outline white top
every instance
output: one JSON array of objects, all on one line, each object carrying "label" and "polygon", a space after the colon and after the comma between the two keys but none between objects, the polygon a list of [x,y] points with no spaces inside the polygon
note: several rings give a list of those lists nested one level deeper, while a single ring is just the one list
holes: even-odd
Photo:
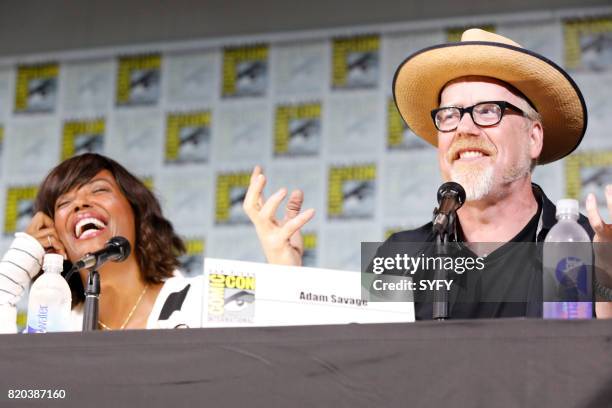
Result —
[{"label": "white top", "polygon": [[559,199],[556,204],[556,217],[558,218],[562,215],[573,215],[577,220],[579,215],[579,204],[578,200],[572,199]]},{"label": "white top", "polygon": [[44,255],[43,260],[43,270],[46,272],[50,272],[61,273],[63,270],[63,263],[64,259],[62,255],[51,253]]}]

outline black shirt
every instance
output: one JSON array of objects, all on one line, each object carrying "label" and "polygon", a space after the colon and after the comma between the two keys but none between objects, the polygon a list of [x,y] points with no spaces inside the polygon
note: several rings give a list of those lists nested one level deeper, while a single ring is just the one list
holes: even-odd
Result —
[{"label": "black shirt", "polygon": [[[454,319],[512,317],[542,317],[542,266],[541,247],[533,243],[543,243],[547,233],[556,221],[555,215],[556,209],[554,205],[545,195],[539,186],[533,184],[533,192],[539,207],[536,213],[513,239],[494,250],[485,257],[485,268],[481,271],[470,271],[459,275],[453,274],[454,281],[449,294],[449,317]],[[392,235],[386,242],[435,242],[431,222],[415,230],[400,232]],[[416,320],[427,320],[432,318],[432,306],[431,299],[416,298],[415,303]],[[581,215],[579,221],[592,238],[593,232],[586,218]],[[477,256],[461,243],[459,250],[472,256]],[[457,241],[463,241],[460,225],[457,229]],[[417,272],[413,277],[416,281],[425,277]],[[384,244],[380,251],[384,251]]]},{"label": "black shirt", "polygon": [[[508,242],[484,257],[486,268],[482,271],[473,271],[460,275],[461,280],[453,288],[450,295],[449,308],[449,314],[454,318],[483,318],[529,316],[529,300],[532,299],[537,305],[541,291],[541,256],[535,244],[538,224],[542,210],[542,204],[538,200],[538,209],[534,215],[517,235]],[[464,246],[463,249],[469,256],[476,257],[477,255]],[[463,237],[459,230],[459,238]]]}]

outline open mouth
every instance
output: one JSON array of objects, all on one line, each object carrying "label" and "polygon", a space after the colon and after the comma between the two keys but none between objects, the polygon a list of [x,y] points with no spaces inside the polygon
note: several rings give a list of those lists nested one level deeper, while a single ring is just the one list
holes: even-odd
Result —
[{"label": "open mouth", "polygon": [[458,150],[452,155],[453,162],[458,160],[463,161],[469,161],[476,160],[481,158],[490,156],[489,152],[480,149],[470,148],[463,148]]},{"label": "open mouth", "polygon": [[92,216],[89,216],[82,218],[75,224],[74,233],[76,238],[80,240],[94,237],[100,234],[106,227],[106,223],[103,219]]}]

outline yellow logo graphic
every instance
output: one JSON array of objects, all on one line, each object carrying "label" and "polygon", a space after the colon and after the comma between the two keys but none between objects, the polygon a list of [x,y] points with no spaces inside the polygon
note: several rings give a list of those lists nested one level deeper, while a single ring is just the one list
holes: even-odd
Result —
[{"label": "yellow logo graphic", "polygon": [[151,55],[144,55],[124,57],[120,58],[118,65],[117,81],[116,102],[118,106],[135,105],[147,105],[156,104],[160,95],[161,57],[158,53]]},{"label": "yellow logo graphic", "polygon": [[575,153],[569,156],[565,160],[566,174],[566,192],[568,197],[577,199],[583,203],[588,193],[594,193],[600,205],[605,205],[606,200],[604,194],[605,186],[612,183],[612,151],[606,151],[602,152],[587,152]]},{"label": "yellow logo graphic", "polygon": [[242,205],[250,180],[250,172],[237,172],[235,173],[222,173],[217,176],[216,189],[216,197],[215,224],[242,224],[250,222],[242,209]]},{"label": "yellow logo graphic", "polygon": [[253,45],[255,46],[235,47],[229,47],[224,50],[223,59],[223,70],[222,93],[222,97],[253,96],[260,96],[265,94],[268,80],[268,45]]},{"label": "yellow logo graphic", "polygon": [[84,121],[68,121],[64,123],[62,135],[62,148],[61,159],[64,160],[73,156],[88,152],[102,153],[103,149],[103,142],[105,131],[105,122],[103,118]]},{"label": "yellow logo graphic", "polygon": [[387,150],[400,150],[421,149],[426,147],[429,145],[414,134],[406,124],[402,118],[394,102],[393,98],[389,98],[387,104]]},{"label": "yellow logo graphic", "polygon": [[254,275],[246,274],[237,274],[213,273],[208,276],[208,321],[215,321],[238,322],[252,322],[254,317],[256,281]]},{"label": "yellow logo graphic", "polygon": [[[449,27],[446,31],[447,42],[460,42],[462,34],[466,29],[470,28],[474,28],[474,26],[467,26],[465,27]],[[489,32],[496,33],[495,25],[482,25],[475,27]]]},{"label": "yellow logo graphic", "polygon": [[153,192],[154,190],[154,180],[152,176],[142,176],[144,177],[139,177],[140,181],[144,184],[146,188]]},{"label": "yellow logo graphic", "polygon": [[399,227],[394,227],[390,228],[387,228],[384,233],[384,240],[386,240],[394,234],[402,231],[406,229],[404,229]]},{"label": "yellow logo graphic", "polygon": [[317,258],[316,259],[317,240],[317,236],[316,232],[306,232],[303,234],[304,250],[302,261],[303,266],[308,266],[312,267],[316,266]]},{"label": "yellow logo graphic", "polygon": [[612,40],[612,17],[605,17],[605,18],[570,20],[564,21],[565,64],[566,68],[576,70],[601,71],[612,67],[612,60],[610,57],[610,51]]},{"label": "yellow logo graphic", "polygon": [[198,237],[194,237],[192,238],[185,238],[183,241],[186,247],[186,253],[179,258],[182,272],[187,276],[195,276],[203,274],[203,260],[205,248],[205,242],[204,238]]},{"label": "yellow logo graphic", "polygon": [[364,36],[357,36],[345,38],[338,38],[333,41],[332,76],[332,88],[337,89],[369,88],[377,86],[379,73],[379,53],[380,39],[378,35],[368,35]]},{"label": "yellow logo graphic", "polygon": [[28,112],[54,112],[56,103],[58,83],[59,66],[54,62],[49,64],[19,66],[17,72],[15,102],[15,113]]},{"label": "yellow logo graphic", "polygon": [[275,120],[274,143],[274,152],[275,156],[292,156],[315,155],[318,153],[321,139],[321,103],[307,103],[309,104],[289,105],[281,105],[277,107]]},{"label": "yellow logo graphic", "polygon": [[210,146],[211,113],[207,111],[183,113],[168,114],[167,118],[166,131],[166,144],[165,159],[166,163],[202,163],[208,161]]},{"label": "yellow logo graphic", "polygon": [[34,185],[29,186],[11,187],[7,188],[5,214],[4,235],[11,235],[19,231],[24,231],[27,227],[33,214],[33,206],[38,190],[38,186]]},{"label": "yellow logo graphic", "polygon": [[369,218],[373,217],[375,208],[375,196],[376,164],[366,164],[362,165],[341,167],[331,167],[329,171],[328,188],[328,218],[332,219],[339,218]]}]

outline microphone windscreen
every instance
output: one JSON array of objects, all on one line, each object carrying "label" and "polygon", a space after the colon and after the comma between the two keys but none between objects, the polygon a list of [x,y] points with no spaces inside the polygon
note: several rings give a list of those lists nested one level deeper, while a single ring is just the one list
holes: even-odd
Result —
[{"label": "microphone windscreen", "polygon": [[453,194],[457,197],[457,201],[460,207],[465,202],[466,194],[464,188],[458,183],[450,181],[452,182],[447,182],[441,185],[437,193],[437,198],[439,205],[443,198],[448,194]]},{"label": "microphone windscreen", "polygon": [[115,262],[121,262],[127,259],[131,252],[131,246],[128,240],[121,236],[115,236],[108,241],[106,245],[108,247],[114,247],[118,249],[118,255],[114,259]]}]

